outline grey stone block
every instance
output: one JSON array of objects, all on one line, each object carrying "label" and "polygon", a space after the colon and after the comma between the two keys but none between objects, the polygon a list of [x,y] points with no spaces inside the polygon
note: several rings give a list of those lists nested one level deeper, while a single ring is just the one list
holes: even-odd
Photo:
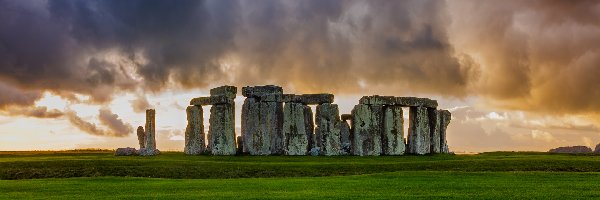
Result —
[{"label": "grey stone block", "polygon": [[140,148],[145,148],[145,135],[146,135],[143,127],[141,126],[140,125],[137,129],[137,133],[138,141]]},{"label": "grey stone block", "polygon": [[265,85],[263,86],[247,86],[242,88],[242,95],[245,97],[260,97],[267,94],[283,94],[283,90],[280,86],[270,85]]},{"label": "grey stone block", "polygon": [[438,110],[440,117],[440,147],[441,145],[440,149],[441,153],[449,153],[449,151],[446,136],[447,138],[447,128],[451,120],[451,113],[447,110],[440,110],[439,112]]},{"label": "grey stone block", "polygon": [[340,133],[339,124],[341,121],[339,117],[339,113],[338,104],[333,104],[325,103],[317,106],[316,111],[316,126],[315,133],[316,131],[317,144],[320,149],[320,154],[323,155],[329,156],[342,154],[342,148],[340,140]]},{"label": "grey stone block", "polygon": [[440,143],[441,139],[440,129],[441,117],[440,112],[437,110],[432,108],[428,108],[428,113],[430,129],[430,152],[433,153],[441,153],[441,150],[443,145]]},{"label": "grey stone block", "polygon": [[213,96],[225,96],[230,99],[234,99],[236,96],[237,92],[237,88],[234,86],[230,86],[224,85],[226,86],[222,86],[214,88],[210,90],[210,95]]},{"label": "grey stone block", "polygon": [[307,106],[299,103],[286,103],[284,107],[283,133],[284,139],[284,155],[307,155],[309,148],[309,140],[313,138],[308,138],[308,136],[305,121],[306,123],[304,111]]},{"label": "grey stone block", "polygon": [[383,119],[383,131],[381,137],[382,155],[400,155],[404,154],[405,149],[404,138],[404,119],[402,115],[402,107],[398,106],[384,106]]},{"label": "grey stone block", "polygon": [[195,98],[190,101],[190,105],[200,106],[211,105],[229,104],[233,104],[234,103],[234,99],[229,97],[225,95],[218,95],[214,96],[206,97],[201,97]]},{"label": "grey stone block", "polygon": [[353,107],[352,114],[353,119],[352,122],[352,151],[353,155],[364,156],[377,156],[381,154],[382,147],[381,146],[381,140],[383,117],[383,107],[380,105],[370,105],[360,104]]},{"label": "grey stone block", "polygon": [[202,107],[198,106],[188,106],[186,110],[188,123],[185,132],[185,142],[184,153],[188,155],[198,155],[202,154],[205,150],[205,137],[203,121],[203,112]]},{"label": "grey stone block", "polygon": [[117,156],[131,156],[138,155],[138,151],[134,148],[126,147],[128,148],[117,148],[114,155]]},{"label": "grey stone block", "polygon": [[430,153],[430,131],[428,113],[426,107],[410,107],[409,119],[409,123],[408,146],[408,153],[421,155]]},{"label": "grey stone block", "polygon": [[141,148],[140,151],[140,155],[155,155],[152,153],[154,153],[156,149],[155,132],[155,110],[153,109],[149,109],[147,111],[146,109],[146,114],[145,135],[145,145],[144,152],[141,152]]},{"label": "grey stone block", "polygon": [[208,148],[210,152],[214,155],[235,155],[236,151],[235,135],[235,131],[234,104],[222,104],[218,105],[213,105],[210,110],[209,129],[208,137],[209,143]]}]

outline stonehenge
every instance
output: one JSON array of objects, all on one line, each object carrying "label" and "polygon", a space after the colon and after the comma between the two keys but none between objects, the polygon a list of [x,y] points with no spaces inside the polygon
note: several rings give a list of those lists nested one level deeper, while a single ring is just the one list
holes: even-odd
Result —
[{"label": "stonehenge", "polygon": [[[186,110],[187,120],[184,153],[188,155],[235,155],[246,154],[250,155],[327,156],[347,155],[362,156],[395,156],[407,154],[422,155],[426,154],[449,153],[448,144],[446,139],[448,126],[451,120],[451,112],[438,109],[438,101],[426,98],[386,96],[375,95],[362,97],[349,114],[341,114],[338,105],[334,103],[334,94],[285,94],[282,87],[273,85],[242,87],[241,92],[244,99],[241,111],[241,134],[236,136],[235,125],[235,99],[237,95],[237,88],[233,86],[222,86],[211,89],[209,96],[193,98]],[[144,156],[160,154],[156,148],[155,133],[155,111],[149,108],[146,112],[146,126],[137,128],[137,133],[140,150],[123,148],[119,149],[118,155],[132,155],[136,153]],[[210,116],[208,120],[208,131],[206,135],[202,106],[210,106]],[[405,129],[404,109],[408,109],[408,128]]]}]

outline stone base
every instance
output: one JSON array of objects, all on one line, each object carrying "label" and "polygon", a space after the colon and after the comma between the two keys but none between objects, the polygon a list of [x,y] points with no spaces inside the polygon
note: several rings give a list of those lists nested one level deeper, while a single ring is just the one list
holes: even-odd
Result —
[{"label": "stone base", "polygon": [[150,149],[142,148],[138,151],[140,156],[153,156],[161,154],[159,153],[161,152],[157,149]]}]

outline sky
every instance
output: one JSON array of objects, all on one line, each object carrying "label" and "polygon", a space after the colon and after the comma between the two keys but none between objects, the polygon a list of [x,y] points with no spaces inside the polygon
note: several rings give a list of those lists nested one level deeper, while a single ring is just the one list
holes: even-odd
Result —
[{"label": "sky", "polygon": [[[183,150],[186,119],[185,109],[192,97],[207,96],[210,88],[225,85],[241,87],[251,85],[281,85],[286,93],[333,93],[342,113],[348,113],[363,95],[381,95],[426,97],[438,100],[441,109],[448,109],[453,113],[447,136],[450,149],[456,152],[509,151],[543,151],[560,146],[586,145],[594,148],[600,140],[600,2],[591,0],[497,1],[465,0],[461,1],[425,0],[390,1],[320,0],[269,0],[247,1],[238,0],[176,1],[138,0],[86,0],[0,0],[0,150],[56,150],[90,148],[113,149],[137,144],[135,129],[145,123],[145,108],[156,109],[157,147],[162,150]],[[236,131],[239,136],[240,109],[243,99],[240,93],[236,100]],[[209,107],[204,107],[204,119],[208,119]]]}]

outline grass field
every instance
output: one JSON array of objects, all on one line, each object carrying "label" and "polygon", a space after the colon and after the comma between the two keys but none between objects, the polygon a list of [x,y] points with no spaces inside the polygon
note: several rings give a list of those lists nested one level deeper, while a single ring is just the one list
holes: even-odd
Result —
[{"label": "grass field", "polygon": [[600,156],[588,155],[569,155],[538,153],[487,153],[475,155],[455,155],[380,157],[300,157],[268,156],[264,157],[238,156],[221,157],[215,156],[186,156],[181,153],[168,152],[156,157],[113,157],[111,152],[97,151],[93,152],[0,152],[0,179],[19,179],[15,180],[0,180],[0,198],[123,198],[138,199],[144,197],[177,198],[286,198],[308,199],[329,198],[339,199],[366,198],[480,198],[485,199],[508,198],[529,199],[533,198],[578,199],[600,198]]}]

